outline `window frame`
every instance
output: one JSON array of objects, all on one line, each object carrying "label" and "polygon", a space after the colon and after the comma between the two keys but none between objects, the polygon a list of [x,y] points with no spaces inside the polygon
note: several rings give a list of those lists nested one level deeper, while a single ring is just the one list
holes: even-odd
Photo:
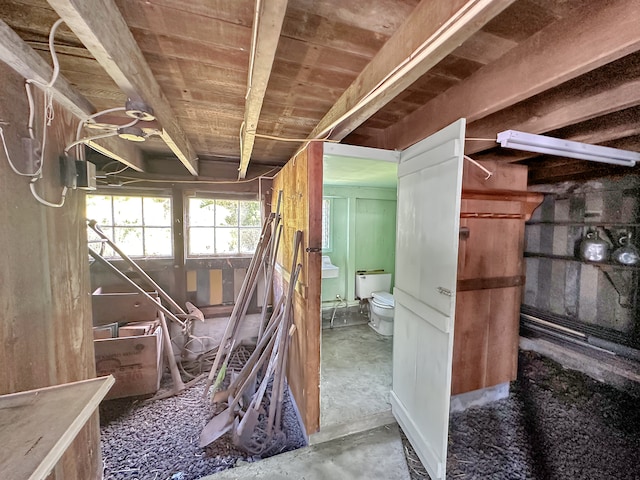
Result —
[{"label": "window frame", "polygon": [[[184,210],[183,214],[184,224],[184,242],[185,258],[190,259],[215,258],[235,257],[238,258],[249,258],[253,256],[255,251],[249,252],[244,252],[240,251],[241,246],[240,237],[242,230],[255,230],[259,235],[262,229],[263,219],[261,202],[254,197],[246,198],[247,197],[229,196],[208,192],[191,192],[184,195]],[[233,201],[238,202],[237,225],[233,226],[216,225],[216,220],[215,216],[211,225],[191,225],[189,208],[190,210],[191,200]],[[238,251],[234,252],[229,252],[191,253],[191,233],[192,229],[213,229],[215,235],[218,230],[234,230],[238,232]],[[256,203],[260,214],[260,219],[257,226],[241,226],[241,202],[251,202]],[[214,238],[213,244],[215,249],[216,239]],[[258,243],[255,244],[257,249]]]},{"label": "window frame", "polygon": [[[322,201],[322,230],[321,235],[322,245],[321,247],[323,252],[333,252],[332,237],[331,233],[333,229],[333,198],[329,197],[323,196]],[[327,242],[325,245],[325,227],[326,229],[326,236]],[[327,206],[325,211],[325,204]],[[325,217],[325,213],[326,211],[326,219]]]},{"label": "window frame", "polygon": [[[98,224],[99,227],[106,229],[111,229],[112,233],[111,239],[115,242],[115,228],[130,228],[142,230],[142,255],[129,253],[120,245],[116,243],[129,257],[136,259],[171,259],[175,258],[174,224],[174,208],[172,195],[165,192],[151,192],[129,191],[121,192],[97,190],[86,195],[85,202],[85,210],[87,207],[87,200],[92,196],[110,197],[110,206],[111,224]],[[123,225],[115,223],[115,214],[114,197],[134,197],[141,198],[141,225]],[[154,199],[155,198],[161,198],[169,201],[169,217],[167,225],[146,225],[144,214],[144,198]],[[171,251],[169,254],[155,255],[146,253],[147,238],[146,231],[157,229],[170,229],[170,247]],[[108,259],[120,259],[119,254],[104,256]],[[93,242],[89,240],[90,245]]]}]

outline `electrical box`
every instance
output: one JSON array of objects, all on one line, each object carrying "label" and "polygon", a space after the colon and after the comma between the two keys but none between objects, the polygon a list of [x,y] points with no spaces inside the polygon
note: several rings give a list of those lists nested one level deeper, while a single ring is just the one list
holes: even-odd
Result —
[{"label": "electrical box", "polygon": [[76,161],[75,164],[77,177],[76,178],[76,184],[77,188],[87,190],[96,190],[97,186],[96,177],[96,167],[93,163],[86,161]]}]

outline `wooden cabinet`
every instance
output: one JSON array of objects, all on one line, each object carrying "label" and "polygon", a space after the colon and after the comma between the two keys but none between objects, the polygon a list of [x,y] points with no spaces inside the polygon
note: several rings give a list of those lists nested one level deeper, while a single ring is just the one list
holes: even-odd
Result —
[{"label": "wooden cabinet", "polygon": [[495,173],[485,182],[482,172],[465,165],[461,207],[461,228],[458,259],[458,272],[452,379],[452,394],[458,394],[515,380],[517,373],[517,363],[519,328],[519,313],[524,282],[524,223],[543,199],[542,194],[526,192],[527,168],[523,166],[497,163],[486,166]]}]

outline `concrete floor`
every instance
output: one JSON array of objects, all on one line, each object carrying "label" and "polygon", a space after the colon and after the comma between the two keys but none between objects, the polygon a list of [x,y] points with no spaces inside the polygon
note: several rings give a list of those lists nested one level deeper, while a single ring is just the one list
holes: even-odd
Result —
[{"label": "concrete floor", "polygon": [[221,480],[263,478],[271,480],[292,479],[317,480],[338,479],[352,480],[361,479],[409,480],[410,478],[397,425],[389,425],[375,429],[278,455],[257,462],[244,465],[202,478],[201,480]]},{"label": "concrete floor", "polygon": [[321,351],[321,397],[320,401],[321,411],[320,424],[321,430],[327,427],[357,421],[365,417],[377,415],[390,411],[389,394],[391,388],[392,368],[392,338],[379,335],[367,325],[356,325],[347,327],[322,330]]}]

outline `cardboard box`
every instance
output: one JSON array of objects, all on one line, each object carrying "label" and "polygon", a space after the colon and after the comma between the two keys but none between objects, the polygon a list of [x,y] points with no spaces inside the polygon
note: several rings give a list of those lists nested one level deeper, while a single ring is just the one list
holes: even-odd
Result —
[{"label": "cardboard box", "polygon": [[[121,291],[122,287],[117,291],[101,287],[93,291],[92,298],[93,325],[97,326],[115,322],[122,323],[145,321],[154,321],[157,317],[157,304],[150,300],[140,292],[135,292]],[[154,298],[158,299],[158,293],[150,290],[149,294]]]},{"label": "cardboard box", "polygon": [[151,334],[108,339],[94,340],[96,368],[98,376],[114,375],[116,382],[104,399],[109,399],[157,393],[159,387],[163,368],[163,353],[162,330],[159,326]]}]

